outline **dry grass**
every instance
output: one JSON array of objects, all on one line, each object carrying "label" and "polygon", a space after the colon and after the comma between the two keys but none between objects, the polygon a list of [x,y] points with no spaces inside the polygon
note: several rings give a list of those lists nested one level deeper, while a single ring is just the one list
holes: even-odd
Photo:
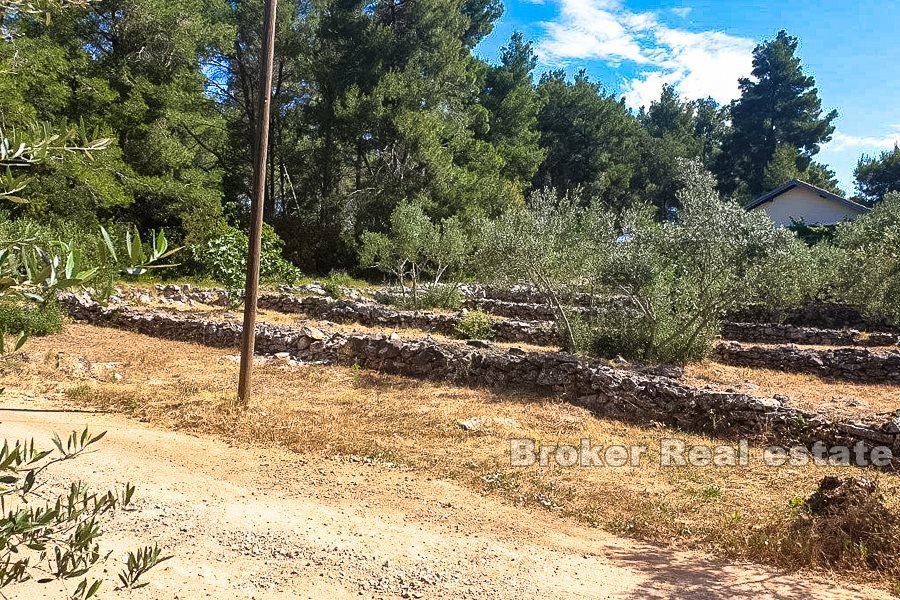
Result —
[{"label": "dry grass", "polygon": [[[826,566],[828,545],[816,529],[798,527],[804,520],[801,509],[791,507],[811,493],[824,475],[878,476],[874,471],[826,466],[775,469],[758,465],[759,448],[752,449],[751,467],[730,468],[698,467],[662,468],[654,461],[661,438],[678,437],[688,444],[715,445],[717,441],[664,428],[640,427],[592,417],[587,411],[552,398],[424,382],[341,367],[287,367],[271,363],[256,369],[254,402],[245,413],[231,405],[238,367],[229,352],[82,325],[72,325],[62,334],[32,341],[28,347],[29,360],[7,368],[0,383],[43,394],[58,393],[76,403],[127,413],[164,427],[214,434],[244,444],[285,447],[304,454],[352,456],[403,463],[437,477],[454,479],[489,494],[498,494],[517,504],[540,505],[561,515],[647,540],[712,550],[718,554],[799,569]],[[510,437],[530,437],[541,443],[575,443],[587,437],[597,444],[645,445],[651,450],[639,468],[510,468],[508,454]],[[864,560],[841,562],[841,576],[897,586],[900,569],[872,571]],[[491,426],[479,432],[463,432],[457,421],[475,416],[506,417],[518,423]],[[900,477],[880,474],[880,485],[892,512],[900,511]],[[94,367],[73,359],[84,355]],[[898,539],[888,541],[896,549]]]},{"label": "dry grass", "polygon": [[865,384],[821,378],[812,374],[792,373],[768,369],[733,366],[710,361],[687,365],[684,378],[688,384],[698,386],[711,385],[718,388],[731,388],[750,394],[769,397],[779,394],[789,397],[791,404],[813,411],[821,412],[833,418],[862,418],[879,413],[888,413],[900,408],[900,386],[888,384]]},{"label": "dry grass", "polygon": [[[732,389],[756,396],[771,397],[777,395],[787,396],[792,405],[839,419],[864,419],[879,413],[889,413],[900,408],[900,386],[888,384],[864,384],[823,378],[810,374],[794,373],[762,368],[733,366],[708,360],[686,365],[684,372],[684,382],[698,387],[709,386],[721,389]],[[300,326],[309,325],[337,332],[370,334],[395,332],[407,338],[431,337],[436,340],[458,342],[455,338],[419,329],[396,329],[373,327],[356,324],[341,324],[307,319],[299,315],[270,310],[260,310],[258,319],[262,322],[278,325]],[[174,307],[170,305],[151,305],[151,307],[179,312],[194,313],[208,319],[239,320],[242,315],[202,305],[191,307]],[[497,347],[504,348],[517,347],[528,351],[543,352],[557,349],[522,342],[510,343],[494,342]]]}]

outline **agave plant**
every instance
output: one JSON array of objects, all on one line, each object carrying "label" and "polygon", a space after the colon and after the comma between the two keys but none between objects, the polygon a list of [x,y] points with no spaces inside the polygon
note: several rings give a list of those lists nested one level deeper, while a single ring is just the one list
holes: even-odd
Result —
[{"label": "agave plant", "polygon": [[[150,232],[150,253],[146,251],[138,230],[129,228],[126,232],[125,241],[127,263],[119,269],[125,274],[133,276],[143,275],[151,269],[158,269],[176,267],[178,263],[162,264],[158,263],[184,249],[180,247],[170,248],[168,241],[163,230]],[[120,262],[113,241],[107,230],[101,226],[101,233],[103,240],[102,250],[104,254],[103,259],[118,266]]]},{"label": "agave plant", "polygon": [[96,268],[81,270],[77,264],[77,254],[72,244],[60,242],[55,243],[56,248],[49,249],[32,239],[21,239],[6,243],[0,250],[0,299],[28,300],[39,303],[47,302],[57,291],[79,285],[89,280],[97,272]]}]

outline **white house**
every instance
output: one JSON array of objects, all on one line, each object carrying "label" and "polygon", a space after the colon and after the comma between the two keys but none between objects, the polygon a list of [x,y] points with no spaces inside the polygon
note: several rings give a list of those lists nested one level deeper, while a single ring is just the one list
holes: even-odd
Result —
[{"label": "white house", "polygon": [[778,225],[786,226],[801,221],[809,225],[831,225],[848,220],[852,220],[861,215],[867,213],[870,209],[862,205],[802,181],[792,180],[770,192],[759,197],[746,205],[746,210],[763,210]]}]

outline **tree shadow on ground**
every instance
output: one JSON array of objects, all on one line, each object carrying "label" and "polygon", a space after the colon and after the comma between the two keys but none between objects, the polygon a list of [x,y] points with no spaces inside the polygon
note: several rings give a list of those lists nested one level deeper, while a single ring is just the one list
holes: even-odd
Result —
[{"label": "tree shadow on ground", "polygon": [[648,578],[626,596],[635,599],[674,598],[696,600],[711,600],[772,598],[806,600],[810,598],[829,600],[846,600],[846,593],[829,593],[822,581],[805,581],[796,574],[779,573],[747,562],[739,563],[700,557],[693,553],[689,554],[650,545],[643,545],[637,548],[615,548],[604,554],[610,561],[626,567]]}]

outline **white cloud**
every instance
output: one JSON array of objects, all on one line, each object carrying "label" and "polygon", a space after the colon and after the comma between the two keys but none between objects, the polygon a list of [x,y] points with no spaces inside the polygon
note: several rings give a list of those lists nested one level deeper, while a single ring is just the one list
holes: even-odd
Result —
[{"label": "white cloud", "polygon": [[[601,60],[615,66],[625,61],[640,65],[642,69],[638,76],[624,82],[623,91],[627,103],[635,108],[657,99],[664,83],[674,85],[678,92],[688,98],[712,97],[723,104],[739,96],[738,78],[749,75],[752,65],[753,40],[714,31],[693,32],[664,25],[653,11],[638,13],[628,10],[620,0],[557,0],[560,6],[560,14],[556,21],[544,23],[546,34],[538,43],[538,54],[546,64],[566,64],[570,59]],[[691,9],[671,9],[681,16],[686,16]]]},{"label": "white cloud", "polygon": [[838,152],[851,149],[868,151],[887,150],[891,149],[896,145],[900,145],[900,125],[893,126],[894,131],[885,135],[877,136],[856,136],[847,134],[837,131],[833,134],[832,140],[824,147],[829,151]]},{"label": "white cloud", "polygon": [[665,84],[673,85],[677,85],[681,76],[679,72],[648,71],[639,78],[631,79],[623,84],[624,96],[628,105],[637,108],[644,106],[649,106],[651,102],[659,98],[662,89]]},{"label": "white cloud", "polygon": [[613,63],[625,60],[647,65],[651,60],[644,53],[639,40],[640,32],[649,26],[649,22],[637,14],[620,12],[619,2],[613,0],[562,0],[560,21],[543,23],[548,35],[539,42],[538,52],[542,59],[558,63],[573,58],[580,59],[603,58]]},{"label": "white cloud", "polygon": [[[659,70],[643,72],[639,78],[626,84],[626,101],[633,106],[647,105],[659,96],[663,83],[673,84],[681,95],[690,98],[712,97],[720,103],[726,103],[739,96],[738,78],[749,75],[752,67],[752,51],[755,44],[750,40],[710,31],[697,33],[663,27],[658,27],[654,33],[655,40],[662,48],[663,57],[657,64]],[[641,88],[644,94],[634,93]]]},{"label": "white cloud", "polygon": [[682,18],[687,18],[694,8],[691,7],[679,7],[670,9],[673,14]]}]

